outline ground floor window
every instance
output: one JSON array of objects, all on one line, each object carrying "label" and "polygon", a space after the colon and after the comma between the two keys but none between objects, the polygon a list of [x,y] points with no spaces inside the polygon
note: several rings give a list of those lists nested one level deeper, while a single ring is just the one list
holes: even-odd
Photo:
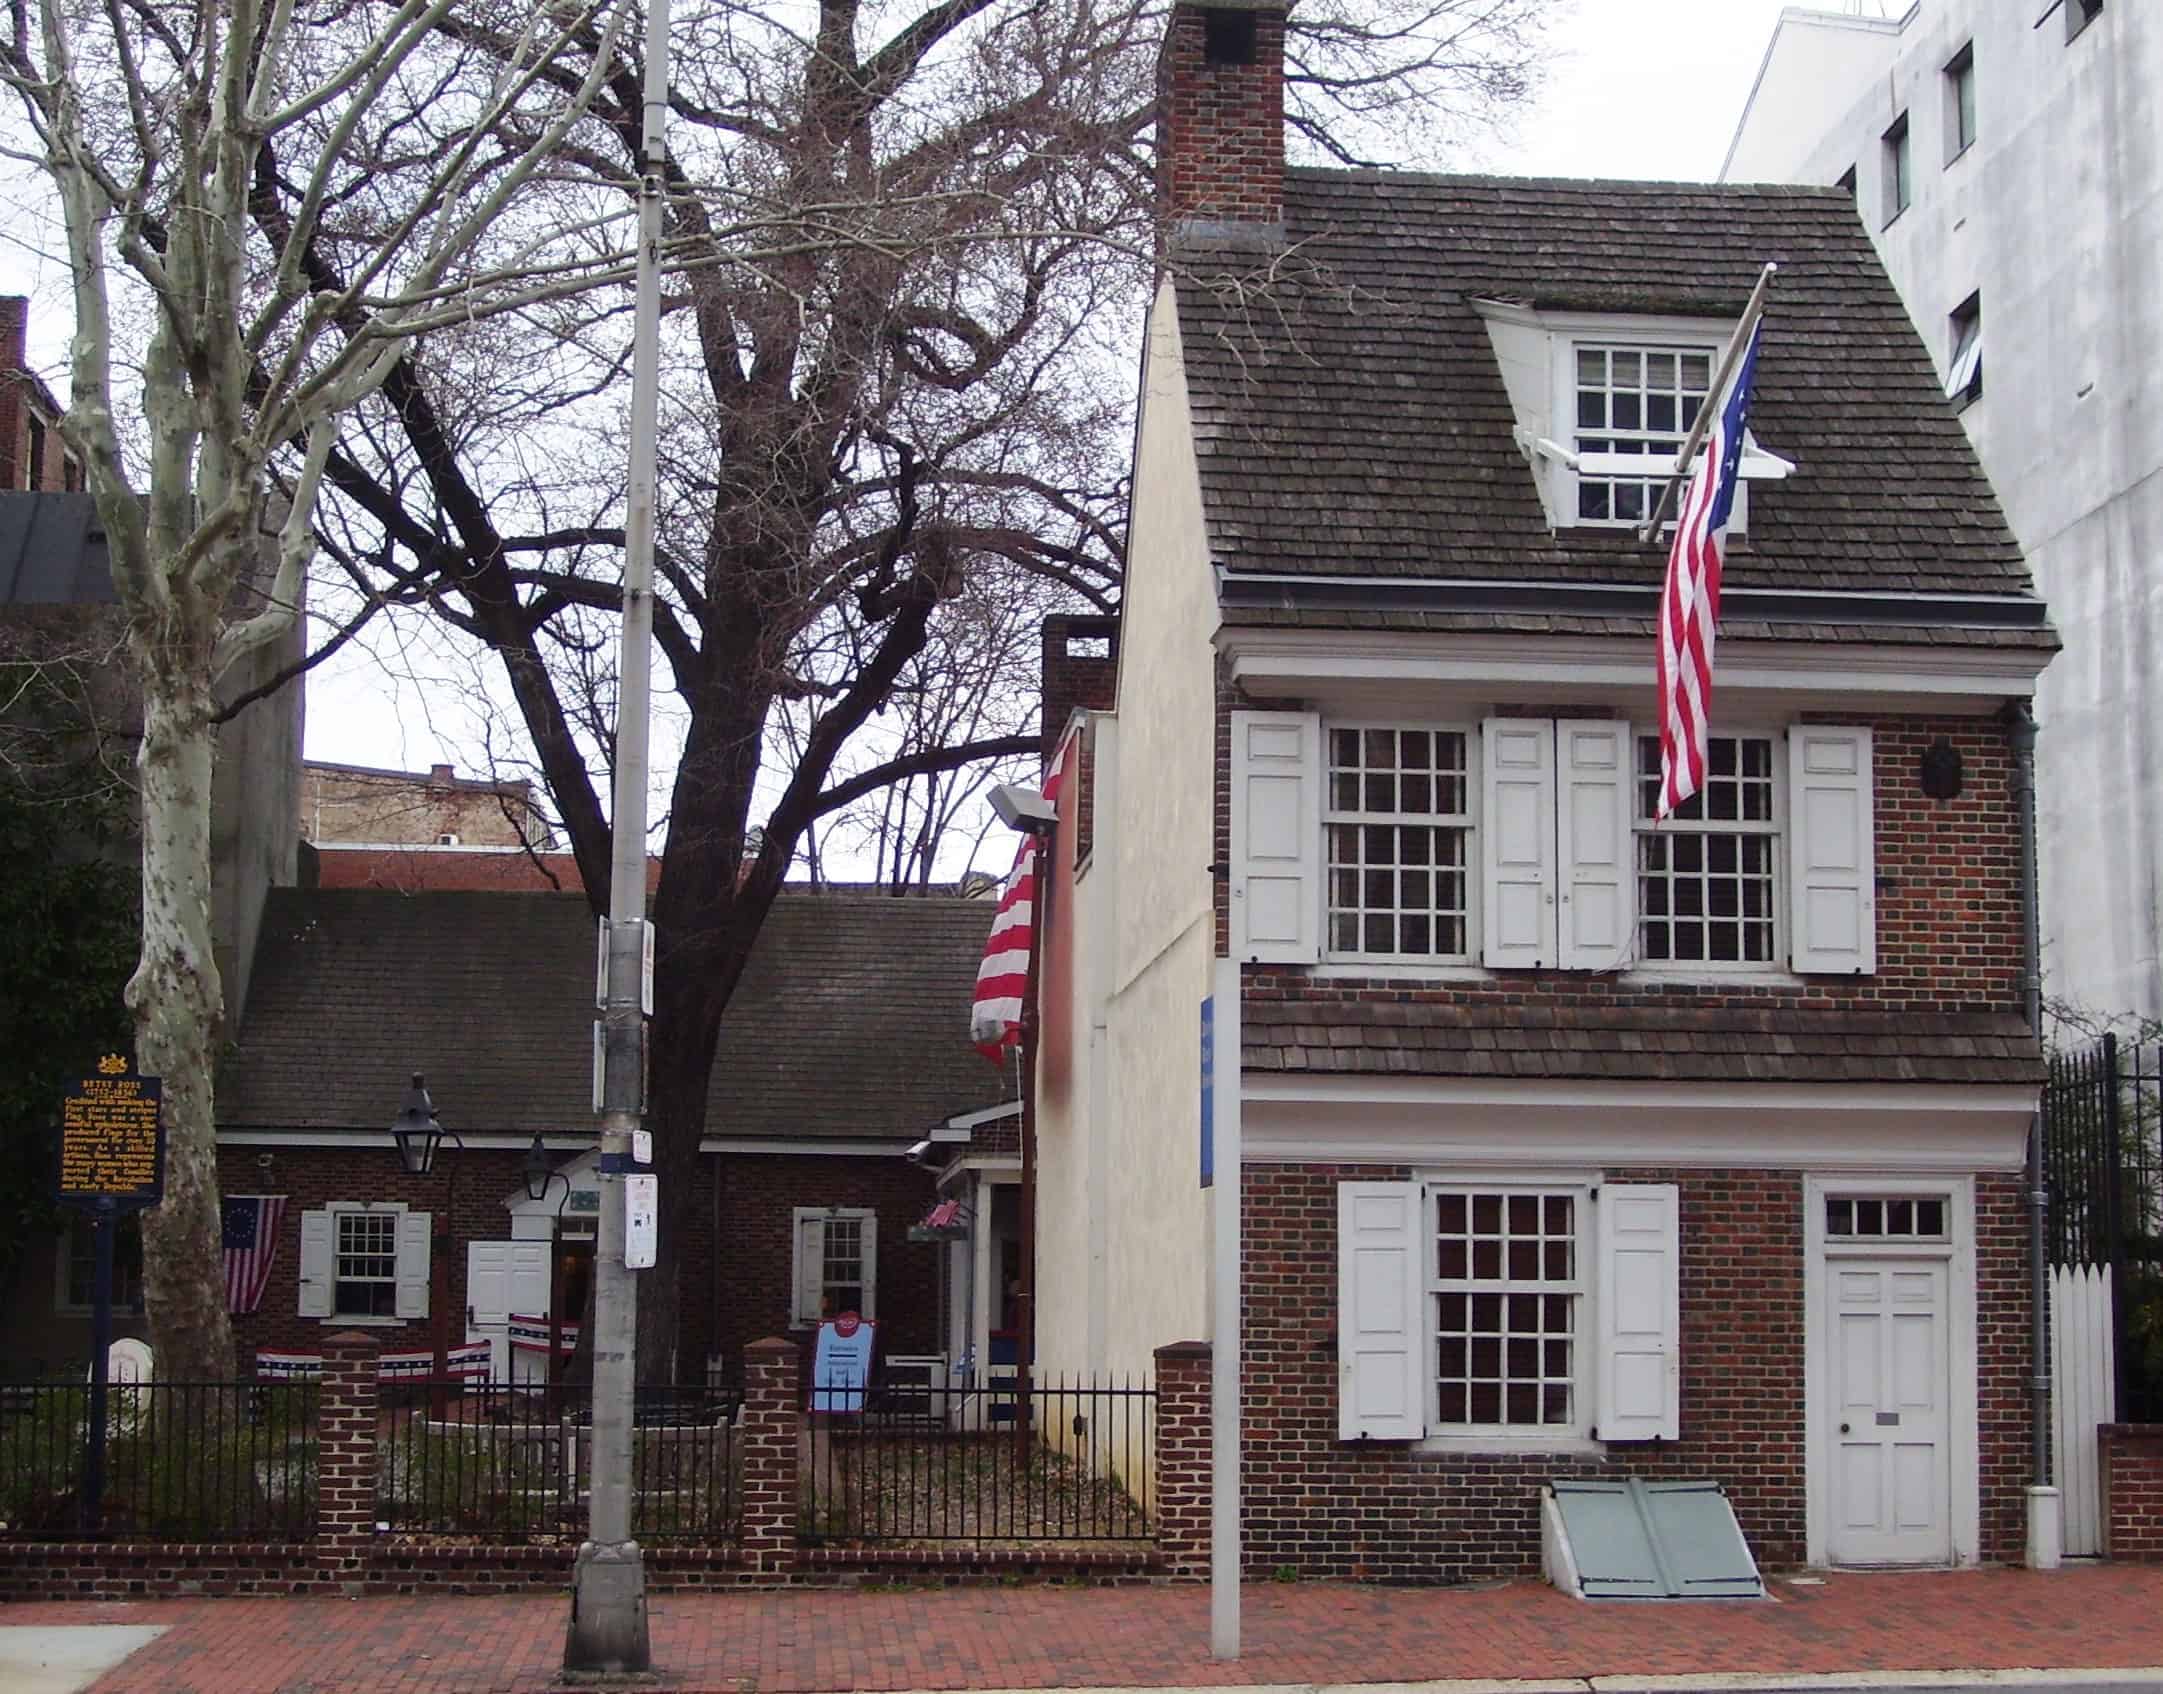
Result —
[{"label": "ground floor window", "polygon": [[849,1312],[875,1319],[877,1216],[871,1208],[798,1208],[794,1211],[793,1289],[792,1322],[799,1326],[813,1325]]},{"label": "ground floor window", "polygon": [[1579,1234],[1585,1189],[1439,1186],[1432,1193],[1436,1245],[1434,1278],[1436,1417],[1437,1429],[1498,1430],[1579,1433],[1581,1395],[1578,1384],[1585,1295]]},{"label": "ground floor window", "polygon": [[[58,1284],[58,1309],[65,1311],[87,1311],[93,1308],[95,1280],[95,1241],[93,1225],[88,1216],[74,1214],[63,1242],[64,1262]],[[139,1312],[143,1309],[141,1240],[138,1214],[128,1214],[115,1219],[112,1296],[113,1309]]]}]

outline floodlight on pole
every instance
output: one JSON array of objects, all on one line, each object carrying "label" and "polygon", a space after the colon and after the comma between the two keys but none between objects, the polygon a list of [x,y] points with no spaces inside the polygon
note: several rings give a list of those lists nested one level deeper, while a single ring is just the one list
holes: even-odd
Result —
[{"label": "floodlight on pole", "polygon": [[1048,834],[1057,827],[1058,816],[1054,805],[1039,790],[1018,784],[999,784],[990,793],[990,804],[1001,822],[1008,827],[1033,836]]}]

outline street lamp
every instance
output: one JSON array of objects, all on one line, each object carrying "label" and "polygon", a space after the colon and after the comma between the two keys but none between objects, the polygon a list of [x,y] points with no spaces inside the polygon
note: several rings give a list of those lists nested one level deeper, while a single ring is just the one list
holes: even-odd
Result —
[{"label": "street lamp", "polygon": [[557,1202],[550,1239],[548,1352],[545,1370],[546,1404],[552,1413],[555,1408],[556,1386],[560,1360],[563,1298],[561,1229],[563,1210],[572,1195],[572,1186],[568,1174],[554,1167],[546,1151],[540,1132],[535,1133],[522,1162],[523,1183],[528,1198],[537,1202],[544,1200],[551,1182],[562,1181],[565,1193]]},{"label": "street lamp", "polygon": [[[431,1411],[440,1418],[445,1412],[448,1395],[449,1260],[451,1249],[450,1215],[455,1206],[456,1161],[446,1165],[447,1187],[444,1206],[434,1214],[431,1227],[430,1294],[433,1357],[432,1366]],[[402,1168],[408,1176],[426,1177],[432,1173],[438,1152],[445,1140],[463,1150],[461,1137],[445,1130],[437,1118],[421,1073],[416,1073],[390,1129]]]}]

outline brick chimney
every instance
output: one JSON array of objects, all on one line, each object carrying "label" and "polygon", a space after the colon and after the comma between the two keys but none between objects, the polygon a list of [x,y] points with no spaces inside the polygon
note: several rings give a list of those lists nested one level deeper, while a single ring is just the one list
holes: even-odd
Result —
[{"label": "brick chimney", "polygon": [[26,321],[28,300],[20,296],[0,296],[0,489],[19,490],[29,487],[26,463],[26,424],[22,373],[26,360]]},{"label": "brick chimney", "polygon": [[1282,239],[1284,162],[1283,47],[1289,0],[1175,0],[1159,63],[1157,126],[1159,210],[1171,228],[1188,234],[1264,242]]},{"label": "brick chimney", "polygon": [[1043,755],[1048,759],[1076,708],[1110,710],[1116,701],[1118,619],[1112,616],[1059,614],[1045,618],[1042,623],[1041,724]]}]

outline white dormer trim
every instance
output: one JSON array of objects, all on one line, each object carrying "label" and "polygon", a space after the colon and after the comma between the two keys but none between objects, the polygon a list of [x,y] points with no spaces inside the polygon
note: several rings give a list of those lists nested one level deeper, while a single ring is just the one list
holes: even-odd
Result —
[{"label": "white dormer trim", "polygon": [[[1577,481],[1581,474],[1610,475],[1648,468],[1643,456],[1579,453],[1575,450],[1576,350],[1579,342],[1704,350],[1717,362],[1735,328],[1733,320],[1635,314],[1544,311],[1508,301],[1476,300],[1472,303],[1484,322],[1516,418],[1513,439],[1528,460],[1550,529],[1590,528],[1628,530],[1632,521],[1579,519]],[[1782,480],[1797,468],[1794,462],[1766,450],[1748,430],[1730,533],[1747,533],[1749,480]]]}]

